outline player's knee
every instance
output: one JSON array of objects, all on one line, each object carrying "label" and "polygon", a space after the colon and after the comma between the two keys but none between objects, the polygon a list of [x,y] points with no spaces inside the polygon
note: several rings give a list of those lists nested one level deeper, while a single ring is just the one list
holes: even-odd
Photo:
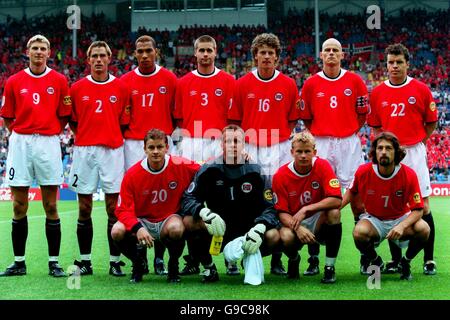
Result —
[{"label": "player's knee", "polygon": [[173,222],[167,225],[167,233],[170,239],[174,240],[178,240],[182,239],[184,232],[185,229],[183,223],[180,221],[173,221]]},{"label": "player's knee", "polygon": [[266,230],[265,237],[266,243],[269,248],[271,248],[277,245],[280,241],[280,234],[278,230],[274,228],[267,231]]},{"label": "player's knee", "polygon": [[18,220],[23,218],[26,216],[28,208],[28,202],[26,202],[18,200],[14,200],[13,202],[13,206],[14,218]]},{"label": "player's knee", "polygon": [[57,209],[57,205],[56,201],[47,201],[43,203],[44,209],[46,213],[47,218],[57,218],[58,216]]},{"label": "player's knee", "polygon": [[327,218],[327,223],[330,224],[336,224],[340,223],[341,214],[339,209],[331,209],[333,210],[329,210],[326,212]]},{"label": "player's knee", "polygon": [[288,247],[292,245],[294,243],[296,236],[293,231],[289,228],[284,227],[280,229],[280,234],[281,242],[282,242],[284,246]]},{"label": "player's knee", "polygon": [[126,229],[124,225],[120,222],[116,222],[113,226],[111,230],[111,236],[114,241],[120,241],[124,238],[126,231]]},{"label": "player's knee", "polygon": [[428,238],[430,233],[430,229],[429,225],[422,219],[415,223],[414,228],[415,233],[417,238],[422,239],[420,240],[426,241]]},{"label": "player's knee", "polygon": [[358,223],[355,227],[353,231],[353,237],[355,241],[367,241],[369,238],[369,232],[366,227]]}]

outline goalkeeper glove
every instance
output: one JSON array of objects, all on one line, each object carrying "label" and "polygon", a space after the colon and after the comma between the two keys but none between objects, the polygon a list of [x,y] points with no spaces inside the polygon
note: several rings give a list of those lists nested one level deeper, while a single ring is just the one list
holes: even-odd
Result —
[{"label": "goalkeeper glove", "polygon": [[242,248],[246,254],[252,254],[256,253],[261,245],[264,238],[264,234],[266,230],[266,226],[265,225],[260,223],[255,226],[248,231],[245,236],[245,240]]},{"label": "goalkeeper glove", "polygon": [[204,222],[207,229],[208,233],[214,236],[223,236],[225,232],[226,228],[226,225],[223,219],[217,214],[213,212],[209,209],[207,208],[203,208],[200,212],[200,216]]}]

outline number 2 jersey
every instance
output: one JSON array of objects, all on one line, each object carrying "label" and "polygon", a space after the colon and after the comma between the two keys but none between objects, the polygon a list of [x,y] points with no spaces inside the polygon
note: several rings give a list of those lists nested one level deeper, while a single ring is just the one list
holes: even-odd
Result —
[{"label": "number 2 jersey", "polygon": [[359,131],[358,115],[364,115],[368,113],[369,107],[368,91],[363,81],[357,74],[341,69],[340,75],[336,78],[329,78],[322,71],[307,79],[301,91],[301,97],[302,101],[300,118],[303,120],[312,120],[310,132],[315,136],[328,136],[342,138],[350,136]]},{"label": "number 2 jersey", "polygon": [[147,158],[135,164],[126,172],[122,182],[120,193],[115,213],[119,221],[123,223],[128,231],[132,230],[138,223],[137,218],[144,218],[153,223],[162,221],[173,214],[179,213],[182,195],[189,185],[200,166],[196,163],[181,157],[166,155],[164,167],[160,170],[155,172],[148,168]]},{"label": "number 2 jersey", "polygon": [[393,174],[389,177],[384,177],[380,175],[377,165],[372,163],[366,163],[357,169],[354,180],[349,190],[355,194],[359,194],[364,204],[367,213],[376,217],[381,220],[388,220],[397,219],[412,210],[423,209],[423,201],[421,195],[417,177],[414,171],[406,165],[401,164],[396,166]]},{"label": "number 2 jersey", "polygon": [[371,93],[370,100],[371,112],[368,116],[367,123],[373,127],[382,127],[383,131],[388,131],[394,133],[397,137],[401,145],[409,146],[414,145],[422,141],[427,135],[425,129],[424,124],[438,121],[438,112],[430,90],[424,83],[407,76],[406,83],[397,86],[390,84],[389,79],[375,88]]},{"label": "number 2 jersey", "polygon": [[72,108],[67,79],[61,74],[47,67],[45,71],[39,75],[34,75],[28,68],[19,72],[8,79],[5,86],[0,116],[7,119],[15,119],[10,129],[20,134],[37,134],[50,136],[59,134],[62,130],[59,118],[71,116]]},{"label": "number 2 jersey", "polygon": [[129,101],[127,89],[121,80],[110,74],[108,80],[103,82],[95,81],[90,75],[74,83],[71,88],[71,94],[73,107],[73,111],[71,121],[77,123],[77,128],[75,136],[75,146],[103,146],[111,148],[117,148],[123,145],[123,138],[121,130],[121,125],[125,125],[129,123]]},{"label": "number 2 jersey", "polygon": [[318,157],[314,157],[311,171],[303,176],[295,170],[293,161],[282,166],[273,177],[272,187],[274,195],[275,205],[275,209],[279,212],[285,212],[294,215],[303,207],[310,204],[319,202],[328,197],[342,198],[339,181],[336,176],[327,160],[322,159]]}]

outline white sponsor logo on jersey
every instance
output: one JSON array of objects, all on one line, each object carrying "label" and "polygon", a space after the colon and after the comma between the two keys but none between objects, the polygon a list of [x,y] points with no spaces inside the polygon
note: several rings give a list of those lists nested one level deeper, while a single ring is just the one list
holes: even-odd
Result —
[{"label": "white sponsor logo on jersey", "polygon": [[220,97],[221,95],[222,97],[223,91],[219,88],[215,90],[215,95]]},{"label": "white sponsor logo on jersey", "polygon": [[319,92],[315,95],[319,98],[323,97],[326,95],[322,92]]},{"label": "white sponsor logo on jersey", "polygon": [[191,92],[190,90],[190,96],[194,96],[197,95],[197,91],[196,90],[192,90]]},{"label": "white sponsor logo on jersey", "polygon": [[352,90],[348,88],[344,90],[344,94],[347,96],[350,96],[352,94]]},{"label": "white sponsor logo on jersey", "polygon": [[171,181],[169,184],[169,188],[172,190],[176,189],[177,185],[177,182],[175,181]]},{"label": "white sponsor logo on jersey", "polygon": [[381,105],[382,107],[386,107],[390,104],[386,101],[383,101]]},{"label": "white sponsor logo on jersey", "polygon": [[217,180],[216,182],[216,186],[223,186],[224,185],[224,181],[222,180]]},{"label": "white sponsor logo on jersey", "polygon": [[245,193],[250,193],[252,191],[252,187],[251,183],[245,182],[244,182],[241,187],[241,190]]},{"label": "white sponsor logo on jersey", "polygon": [[416,102],[416,98],[412,96],[408,98],[409,105],[410,104],[415,104]]},{"label": "white sponsor logo on jersey", "polygon": [[20,90],[20,94],[24,94],[28,93],[28,89],[25,88]]},{"label": "white sponsor logo on jersey", "polygon": [[281,101],[283,98],[283,94],[281,93],[276,93],[274,97],[276,101]]},{"label": "white sponsor logo on jersey", "polygon": [[247,99],[254,99],[255,98],[255,94],[254,93],[250,93],[248,94],[247,95]]},{"label": "white sponsor logo on jersey", "polygon": [[52,87],[48,87],[47,89],[47,93],[52,95],[53,93],[54,95],[54,88]]},{"label": "white sponsor logo on jersey", "polygon": [[161,86],[159,89],[159,91],[161,94],[165,94],[167,91],[167,90],[165,86]]},{"label": "white sponsor logo on jersey", "polygon": [[117,102],[117,97],[115,96],[110,96],[109,100],[110,100],[111,103],[113,103]]},{"label": "white sponsor logo on jersey", "polygon": [[138,90],[133,90],[132,93],[132,95],[138,95],[139,94]]}]

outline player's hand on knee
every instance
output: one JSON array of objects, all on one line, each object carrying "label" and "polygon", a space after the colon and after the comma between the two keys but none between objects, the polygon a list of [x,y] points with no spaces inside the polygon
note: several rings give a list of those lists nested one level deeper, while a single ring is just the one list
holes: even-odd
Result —
[{"label": "player's hand on knee", "polygon": [[154,239],[148,231],[143,227],[137,231],[136,236],[139,244],[143,246],[146,246],[150,248],[153,247],[154,241]]},{"label": "player's hand on knee", "polygon": [[264,238],[265,230],[266,232],[266,226],[263,224],[258,224],[252,228],[246,233],[245,238],[242,249],[243,249],[246,254],[253,254],[257,252],[261,245]]},{"label": "player's hand on knee", "polygon": [[295,230],[295,232],[301,243],[308,243],[308,244],[312,243],[316,243],[315,235],[308,229],[301,225]]},{"label": "player's hand on knee", "polygon": [[209,209],[207,208],[203,208],[200,212],[200,216],[204,222],[207,229],[208,233],[214,236],[223,236],[225,232],[226,228],[226,225],[224,220],[217,214],[213,212]]}]

